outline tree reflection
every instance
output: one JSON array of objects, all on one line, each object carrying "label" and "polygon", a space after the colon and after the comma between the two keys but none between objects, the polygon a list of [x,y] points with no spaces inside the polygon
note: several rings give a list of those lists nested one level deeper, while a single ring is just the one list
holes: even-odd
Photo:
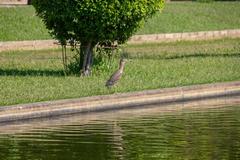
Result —
[{"label": "tree reflection", "polygon": [[161,115],[155,113],[136,118],[132,117],[128,117],[124,119],[105,121],[98,123],[66,125],[56,129],[50,128],[43,128],[40,130],[17,134],[0,136],[0,159],[9,160],[15,159],[18,160],[23,160],[27,159],[36,160],[44,159],[53,160],[70,159],[75,160],[88,160],[135,159],[143,160],[154,159],[172,159],[176,160],[197,159],[205,160],[214,159],[240,159],[240,107],[230,107],[227,109],[210,109],[208,112],[204,111],[178,112],[177,114]]}]

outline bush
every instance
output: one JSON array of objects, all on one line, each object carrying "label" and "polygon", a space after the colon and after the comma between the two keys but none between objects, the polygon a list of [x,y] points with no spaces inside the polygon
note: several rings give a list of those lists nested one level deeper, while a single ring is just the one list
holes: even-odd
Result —
[{"label": "bush", "polygon": [[143,23],[144,21],[162,8],[164,0],[98,0],[33,0],[33,5],[36,9],[37,15],[41,17],[52,35],[61,42],[62,45],[66,45],[67,41],[71,41],[72,46],[77,46],[74,44],[80,43],[79,58],[81,68],[78,68],[82,71],[83,75],[89,75],[93,60],[93,49],[99,43],[107,45],[102,47],[111,47],[112,45],[121,44],[127,41],[137,30]]}]

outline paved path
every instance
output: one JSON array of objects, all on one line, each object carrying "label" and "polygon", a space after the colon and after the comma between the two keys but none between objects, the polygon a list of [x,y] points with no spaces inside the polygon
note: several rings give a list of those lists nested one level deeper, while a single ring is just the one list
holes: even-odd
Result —
[{"label": "paved path", "polygon": [[[177,104],[177,108],[181,107],[186,108],[189,102],[199,103],[199,101],[221,97],[220,101],[225,105],[229,103],[227,99],[235,96],[239,96],[236,100],[230,101],[232,106],[232,103],[240,104],[240,81],[235,82],[221,83],[212,84],[198,85],[182,87],[174,88],[152,90],[136,92],[110,95],[89,97],[84,98],[63,100],[44,102],[28,104],[23,104],[12,106],[4,106],[0,107],[0,123],[2,123],[26,119],[56,116],[77,113],[103,112],[111,110],[122,109],[131,109],[143,106],[147,107],[151,105],[157,104],[158,107],[161,107],[167,104]],[[210,103],[208,105],[212,105]]]},{"label": "paved path", "polygon": [[[232,30],[212,31],[193,32],[185,33],[175,33],[161,34],[141,35],[136,35],[131,38],[128,42],[129,43],[142,43],[163,42],[177,41],[186,40],[207,40],[211,39],[230,38],[235,38],[240,37],[240,29],[234,29]],[[20,50],[26,50],[45,49],[58,48],[57,41],[53,40],[35,40],[33,41],[16,41],[0,42],[0,53],[1,51]]]},{"label": "paved path", "polygon": [[28,4],[28,0],[0,0],[0,5],[4,5],[2,6],[7,5],[24,5]]}]

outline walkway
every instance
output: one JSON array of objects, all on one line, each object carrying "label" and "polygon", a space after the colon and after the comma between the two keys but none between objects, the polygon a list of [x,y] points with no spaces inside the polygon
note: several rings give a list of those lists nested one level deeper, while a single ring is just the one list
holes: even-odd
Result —
[{"label": "walkway", "polygon": [[[239,38],[240,36],[240,29],[235,29],[231,30],[211,31],[192,32],[184,33],[173,33],[161,34],[141,35],[136,35],[131,38],[128,42],[129,44],[134,43],[143,43],[164,42],[180,41],[197,40],[207,40],[211,39],[232,38]],[[45,49],[58,48],[59,46],[56,40],[35,40],[33,41],[16,41],[0,42],[0,52],[4,51],[17,50],[28,50]]]}]

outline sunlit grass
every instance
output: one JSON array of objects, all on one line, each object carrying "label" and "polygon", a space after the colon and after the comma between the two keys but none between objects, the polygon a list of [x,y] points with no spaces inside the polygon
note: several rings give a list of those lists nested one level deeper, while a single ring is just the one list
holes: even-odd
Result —
[{"label": "sunlit grass", "polygon": [[164,9],[161,13],[157,14],[147,21],[146,25],[136,34],[146,34],[163,33],[186,32],[207,31],[214,30],[233,29],[240,28],[240,13],[240,4],[239,0],[234,2],[218,2],[208,3],[186,2],[176,2],[166,3]]},{"label": "sunlit grass", "polygon": [[0,41],[8,41],[27,40],[48,39],[52,38],[51,37],[48,32],[46,28],[40,18],[35,15],[35,11],[33,7],[31,6],[28,6],[24,7],[17,7],[7,8],[1,7],[0,10]]},{"label": "sunlit grass", "polygon": [[90,77],[64,76],[60,50],[23,51],[4,52],[0,53],[0,105],[9,105],[13,104],[34,102],[52,100],[90,96],[143,90],[199,84],[240,80],[240,39],[225,39],[223,40],[192,42],[182,42],[150,44],[134,45],[128,45],[123,50],[131,61],[127,62],[124,74],[117,86],[109,90],[105,87],[105,83],[113,71],[117,68],[118,58],[115,59],[111,70],[93,72],[95,73]]}]

